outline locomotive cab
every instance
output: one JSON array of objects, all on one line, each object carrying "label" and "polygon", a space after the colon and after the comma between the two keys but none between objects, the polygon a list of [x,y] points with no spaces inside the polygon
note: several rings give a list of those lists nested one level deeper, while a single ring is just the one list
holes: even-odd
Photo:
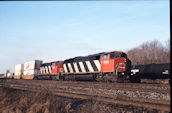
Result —
[{"label": "locomotive cab", "polygon": [[63,61],[55,61],[57,62],[53,62],[52,65],[52,74],[59,74],[63,72]]},{"label": "locomotive cab", "polygon": [[129,73],[131,69],[131,61],[128,59],[126,54],[122,52],[120,52],[114,51],[116,52],[105,53],[107,54],[102,54],[100,58],[101,70],[104,73],[112,75],[117,76],[117,78],[121,77],[122,75],[125,79],[126,78],[130,77],[126,75],[130,75]]}]

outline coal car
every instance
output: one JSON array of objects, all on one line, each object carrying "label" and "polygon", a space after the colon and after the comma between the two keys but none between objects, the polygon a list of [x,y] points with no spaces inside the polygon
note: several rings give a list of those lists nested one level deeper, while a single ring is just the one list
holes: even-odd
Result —
[{"label": "coal car", "polygon": [[137,65],[133,65],[131,71],[133,78],[142,79],[142,78],[151,79],[165,79],[170,78],[170,63],[163,63],[159,64],[153,64]]}]

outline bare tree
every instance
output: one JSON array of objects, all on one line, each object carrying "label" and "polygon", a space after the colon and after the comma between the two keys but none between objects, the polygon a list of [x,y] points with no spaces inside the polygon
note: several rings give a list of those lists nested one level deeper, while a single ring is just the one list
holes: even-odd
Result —
[{"label": "bare tree", "polygon": [[169,39],[167,42],[166,46],[164,46],[157,40],[152,40],[154,41],[146,42],[135,48],[131,49],[127,52],[128,56],[132,62],[132,64],[136,65],[139,64],[144,64],[159,63],[163,63],[170,62],[170,50],[169,46],[170,48]]}]

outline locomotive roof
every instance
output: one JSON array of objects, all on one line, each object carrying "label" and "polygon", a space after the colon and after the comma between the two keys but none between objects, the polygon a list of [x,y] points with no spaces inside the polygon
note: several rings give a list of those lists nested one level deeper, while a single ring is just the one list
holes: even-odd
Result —
[{"label": "locomotive roof", "polygon": [[51,63],[44,63],[40,66],[47,66],[53,64]]},{"label": "locomotive roof", "polygon": [[73,58],[67,59],[63,62],[67,62],[76,61],[89,60],[93,60],[101,58],[100,57],[100,55],[105,54],[117,52],[122,52],[120,51],[113,51],[111,52],[101,52],[99,53],[86,56],[78,56]]},{"label": "locomotive roof", "polygon": [[92,57],[98,57],[102,54],[106,54],[108,52],[102,52],[100,53],[94,54],[86,56],[78,56],[73,58],[67,59],[64,61],[73,60],[79,60],[86,59]]}]

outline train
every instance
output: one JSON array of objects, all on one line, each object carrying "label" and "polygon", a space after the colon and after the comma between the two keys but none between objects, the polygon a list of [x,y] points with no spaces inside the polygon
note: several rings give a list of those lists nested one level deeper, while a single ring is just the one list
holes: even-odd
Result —
[{"label": "train", "polygon": [[127,54],[121,51],[114,51],[110,52],[103,52],[91,55],[85,56],[80,56],[64,60],[65,61],[57,61],[46,63],[42,63],[42,61],[38,60],[36,60],[24,63],[25,64],[20,64],[16,65],[14,79],[41,79],[62,80],[90,80],[103,81],[120,82],[124,82],[128,80],[131,72],[131,62],[127,56]]},{"label": "train", "polygon": [[158,64],[153,63],[153,64],[137,65],[132,65],[131,74],[130,79],[131,79],[130,81],[136,82],[140,82],[141,79],[148,79],[152,80],[159,79],[169,79],[170,77],[170,63],[162,63]]},{"label": "train", "polygon": [[121,82],[141,82],[141,79],[145,78],[150,79],[169,79],[170,77],[170,63],[154,64],[136,65],[132,65],[130,59],[128,58],[126,53],[121,51],[114,51],[110,52],[103,52],[86,56],[79,56],[61,61],[55,61],[46,63],[42,63],[44,62],[40,60],[35,60],[26,62],[23,64],[17,64],[15,67],[15,72],[13,76],[10,78],[17,79],[26,79],[47,80],[87,80],[100,81]]}]

